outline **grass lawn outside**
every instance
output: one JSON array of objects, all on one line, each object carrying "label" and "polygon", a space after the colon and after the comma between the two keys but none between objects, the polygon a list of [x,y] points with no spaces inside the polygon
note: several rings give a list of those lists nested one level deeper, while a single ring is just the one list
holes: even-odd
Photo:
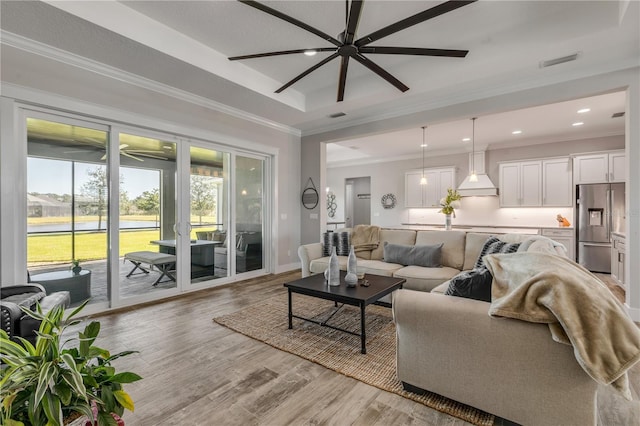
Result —
[{"label": "grass lawn outside", "polygon": [[[71,222],[71,216],[58,216],[54,217],[50,216],[48,217],[31,217],[27,218],[27,222],[29,225],[50,224],[63,224]],[[145,221],[154,222],[159,221],[159,217],[155,215],[120,215],[120,221]],[[92,216],[75,216],[75,223],[86,222],[98,222],[98,215]],[[216,223],[216,216],[203,216],[201,221],[205,224],[210,223]],[[197,226],[200,222],[200,217],[195,215],[191,216],[191,223]],[[104,224],[107,218],[103,215],[102,220]]]},{"label": "grass lawn outside", "polygon": [[[72,241],[70,232],[61,234],[29,235],[27,239],[28,266],[50,263],[72,263],[72,252],[71,247]],[[107,259],[107,237],[106,232],[91,232],[85,233],[77,232],[75,239],[76,248],[75,257],[81,261]],[[159,246],[150,243],[151,240],[159,240],[159,230],[142,230],[140,231],[121,231],[119,257],[128,252],[144,250],[158,252]]]}]

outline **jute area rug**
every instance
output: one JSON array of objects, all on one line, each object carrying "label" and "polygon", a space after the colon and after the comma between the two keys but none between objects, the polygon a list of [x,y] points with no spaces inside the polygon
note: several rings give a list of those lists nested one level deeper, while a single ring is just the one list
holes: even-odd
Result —
[{"label": "jute area rug", "polygon": [[[288,330],[288,308],[286,293],[265,300],[233,313],[215,318],[214,321],[233,330],[287,352],[294,354],[330,369],[368,384],[423,404],[431,408],[459,418],[473,424],[490,426],[494,424],[494,416],[484,412],[433,393],[419,395],[404,391],[395,373],[395,359],[396,343],[395,330],[390,309],[374,305],[368,306],[366,312],[367,354],[360,354],[360,336],[355,336],[294,318],[293,329]],[[323,321],[334,311],[334,303],[294,293],[293,298],[293,308],[294,314]],[[332,325],[359,333],[360,327],[360,313],[358,308],[345,305],[328,323]]]}]

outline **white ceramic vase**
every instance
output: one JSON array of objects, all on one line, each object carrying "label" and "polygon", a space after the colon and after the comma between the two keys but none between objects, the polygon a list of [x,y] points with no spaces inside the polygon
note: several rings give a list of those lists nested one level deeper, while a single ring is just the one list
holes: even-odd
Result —
[{"label": "white ceramic vase", "polygon": [[340,286],[340,273],[339,264],[336,252],[336,247],[333,247],[331,257],[329,262],[328,283],[329,286]]},{"label": "white ceramic vase", "polygon": [[355,254],[354,247],[355,246],[351,245],[349,254],[348,258],[347,269],[347,273],[345,277],[345,283],[350,287],[355,287],[357,284],[357,258]]},{"label": "white ceramic vase", "polygon": [[445,217],[445,230],[450,230],[452,229],[451,216],[453,215],[449,214],[446,214]]}]

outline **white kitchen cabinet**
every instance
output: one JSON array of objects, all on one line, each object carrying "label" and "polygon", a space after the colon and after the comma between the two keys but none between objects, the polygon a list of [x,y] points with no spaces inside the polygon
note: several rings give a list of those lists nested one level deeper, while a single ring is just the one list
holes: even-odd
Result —
[{"label": "white kitchen cabinet", "polygon": [[576,260],[575,251],[575,234],[573,229],[551,228],[541,228],[541,234],[559,243],[563,244],[566,249],[566,254],[568,258],[574,261]]},{"label": "white kitchen cabinet", "polygon": [[625,277],[624,273],[625,265],[625,237],[620,234],[612,233],[611,262],[611,276],[617,283],[623,287],[625,287]]},{"label": "white kitchen cabinet", "polygon": [[616,182],[624,182],[626,173],[625,168],[625,155],[624,151],[613,151],[574,156],[574,184],[586,184]]},{"label": "white kitchen cabinet", "polygon": [[570,160],[567,156],[564,158],[559,158],[542,160],[542,177],[543,181],[542,186],[542,206],[549,207],[571,207],[573,203],[572,176]]},{"label": "white kitchen cabinet", "polygon": [[451,167],[445,168],[430,168],[424,170],[424,174],[427,179],[427,185],[421,185],[420,183],[423,173],[422,169],[410,171],[405,173],[405,207],[421,208],[426,207],[440,207],[439,203],[440,199],[446,196],[448,188],[455,188],[455,168]]},{"label": "white kitchen cabinet", "polygon": [[549,207],[571,207],[573,204],[572,175],[570,161],[568,157],[499,163],[500,179],[500,207],[538,207],[542,206]]},{"label": "white kitchen cabinet", "polygon": [[500,207],[519,207],[542,206],[542,162],[539,160],[528,161],[503,163],[499,163],[500,185]]},{"label": "white kitchen cabinet", "polygon": [[619,152],[615,152],[609,153],[609,182],[625,182],[626,176],[626,156],[624,150]]}]

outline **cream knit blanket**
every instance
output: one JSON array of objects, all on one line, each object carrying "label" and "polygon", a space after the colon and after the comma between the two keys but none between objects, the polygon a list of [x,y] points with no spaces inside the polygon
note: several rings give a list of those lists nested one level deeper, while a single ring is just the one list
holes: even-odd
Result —
[{"label": "cream knit blanket", "polygon": [[486,255],[484,260],[493,276],[492,300],[489,312],[491,316],[514,318],[531,322],[548,324],[553,339],[558,342],[572,345],[577,362],[589,376],[598,382],[606,385],[611,384],[631,401],[627,370],[640,360],[640,330],[627,314],[624,307],[613,295],[604,283],[583,267],[568,259],[555,255],[528,252],[524,253]]},{"label": "cream knit blanket", "polygon": [[380,229],[378,226],[368,225],[356,225],[353,230],[351,237],[351,243],[354,247],[354,252],[369,251],[377,248],[379,244],[379,235]]}]

